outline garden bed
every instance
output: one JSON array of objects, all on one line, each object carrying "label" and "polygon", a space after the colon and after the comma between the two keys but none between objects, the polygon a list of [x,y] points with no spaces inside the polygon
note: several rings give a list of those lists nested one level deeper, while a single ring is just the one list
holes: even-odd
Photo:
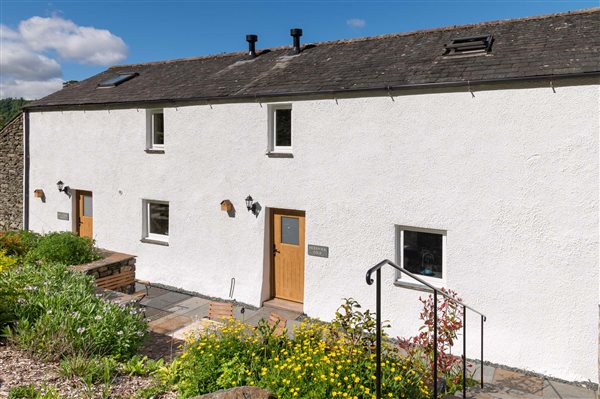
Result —
[{"label": "garden bed", "polygon": [[[101,383],[88,386],[78,378],[65,378],[61,376],[59,363],[44,362],[36,358],[31,357],[27,353],[12,346],[0,346],[0,398],[8,397],[10,389],[21,386],[25,383],[33,383],[36,388],[53,387],[61,398],[99,398],[106,397],[106,387]],[[110,398],[133,398],[139,392],[152,386],[154,380],[150,377],[120,375],[111,379],[110,388]],[[155,398],[175,398],[175,393],[167,392]]]},{"label": "garden bed", "polygon": [[[142,311],[126,303],[114,304],[107,293],[97,293],[96,279],[133,271],[135,266],[126,254],[114,254],[104,258],[93,245],[93,241],[67,233],[51,233],[43,237],[27,231],[0,235],[0,327],[4,328],[7,345],[0,346],[0,396],[8,394],[10,399],[107,398],[188,398],[224,389],[245,386],[256,386],[273,392],[279,399],[308,398],[333,398],[372,399],[375,389],[375,370],[374,351],[376,327],[374,314],[350,298],[346,299],[336,313],[331,324],[306,319],[289,336],[263,320],[254,328],[232,319],[190,336],[171,357],[173,340],[169,337],[146,333],[148,326]],[[431,364],[433,346],[432,335],[433,308],[430,299],[422,300],[424,309],[421,315],[424,325],[419,335],[398,345],[386,338],[383,353],[383,372],[382,389],[385,397],[429,399],[432,385]],[[462,327],[459,309],[443,303],[438,309],[438,317],[444,327],[438,333],[438,351],[444,354],[456,336],[456,331]],[[440,356],[440,370],[446,379],[450,393],[459,389],[461,370],[453,356]]]}]

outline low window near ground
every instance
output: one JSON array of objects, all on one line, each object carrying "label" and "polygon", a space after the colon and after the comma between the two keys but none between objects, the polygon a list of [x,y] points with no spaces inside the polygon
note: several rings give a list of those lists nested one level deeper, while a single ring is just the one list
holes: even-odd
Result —
[{"label": "low window near ground", "polygon": [[147,118],[147,149],[152,150],[157,150],[161,151],[164,150],[165,139],[164,120],[164,114],[162,109],[158,110],[149,110]]},{"label": "low window near ground", "polygon": [[[445,231],[396,226],[397,261],[399,265],[411,273],[427,278],[434,279],[438,281],[444,278],[445,269],[445,257],[446,235]],[[406,276],[402,276],[398,271],[397,280],[407,281],[412,280]]]},{"label": "low window near ground", "polygon": [[168,242],[169,232],[169,202],[148,200],[144,200],[144,234],[142,238],[159,241]]}]

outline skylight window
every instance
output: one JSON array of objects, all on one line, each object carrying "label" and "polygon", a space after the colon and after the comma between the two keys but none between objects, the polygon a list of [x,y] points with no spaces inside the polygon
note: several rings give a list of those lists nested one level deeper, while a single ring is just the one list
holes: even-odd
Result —
[{"label": "skylight window", "polygon": [[124,82],[125,82],[139,75],[138,73],[122,73],[103,81],[98,84],[98,87],[108,88],[117,86]]},{"label": "skylight window", "polygon": [[449,44],[444,45],[445,50],[444,55],[450,56],[461,55],[484,54],[490,53],[493,40],[493,35],[483,35],[481,36],[466,37],[453,39]]}]

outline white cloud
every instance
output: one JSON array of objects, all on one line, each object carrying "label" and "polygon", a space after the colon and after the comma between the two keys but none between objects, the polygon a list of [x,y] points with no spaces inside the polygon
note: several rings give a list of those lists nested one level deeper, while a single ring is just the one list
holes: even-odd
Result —
[{"label": "white cloud", "polygon": [[121,38],[104,29],[80,26],[69,20],[56,16],[45,18],[36,16],[20,22],[18,31],[0,24],[0,69],[2,73],[0,80],[0,98],[10,97],[39,98],[60,89],[62,85],[62,73],[60,64],[55,58],[93,65],[110,65],[124,60],[129,49]]},{"label": "white cloud", "polygon": [[346,20],[346,24],[350,27],[355,28],[362,28],[366,26],[366,20],[362,19],[354,18]]},{"label": "white cloud", "polygon": [[3,42],[0,54],[0,67],[3,76],[9,76],[15,79],[26,80],[44,80],[61,77],[61,68],[57,61],[37,53],[18,43],[7,42]]},{"label": "white cloud", "polygon": [[0,98],[5,98],[9,97],[20,98],[22,97],[29,100],[38,99],[61,89],[63,81],[61,78],[48,79],[50,80],[40,81],[16,80],[4,80],[0,81]]},{"label": "white cloud", "polygon": [[110,65],[124,60],[127,55],[127,46],[121,38],[104,29],[98,29],[91,27],[78,26],[73,22],[56,16],[48,18],[36,17],[21,22],[19,26],[19,33],[31,48],[38,51],[47,50],[55,50],[62,58],[86,64],[99,65]]}]

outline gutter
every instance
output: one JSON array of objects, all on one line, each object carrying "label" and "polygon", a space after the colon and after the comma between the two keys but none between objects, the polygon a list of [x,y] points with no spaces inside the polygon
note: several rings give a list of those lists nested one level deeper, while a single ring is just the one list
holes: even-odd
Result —
[{"label": "gutter", "polygon": [[487,84],[514,83],[515,82],[531,82],[547,80],[552,81],[557,79],[591,77],[600,77],[600,70],[595,71],[565,74],[545,75],[492,79],[471,80],[464,80],[448,82],[410,84],[369,88],[312,91],[306,92],[268,93],[264,94],[200,97],[193,97],[177,99],[169,99],[139,100],[112,102],[95,103],[95,102],[75,104],[36,105],[26,106],[23,108],[31,111],[61,108],[73,109],[114,105],[151,104],[167,104],[171,103],[175,104],[201,102],[236,100],[253,100],[250,102],[256,102],[260,99],[271,98],[296,97],[318,95],[353,94],[380,92],[388,92],[415,89],[433,89],[442,88],[469,87]]},{"label": "gutter", "polygon": [[24,155],[23,186],[23,230],[29,230],[29,199],[30,167],[30,156],[29,133],[30,129],[29,114],[29,110],[23,110],[23,135],[24,133],[23,142]]}]

